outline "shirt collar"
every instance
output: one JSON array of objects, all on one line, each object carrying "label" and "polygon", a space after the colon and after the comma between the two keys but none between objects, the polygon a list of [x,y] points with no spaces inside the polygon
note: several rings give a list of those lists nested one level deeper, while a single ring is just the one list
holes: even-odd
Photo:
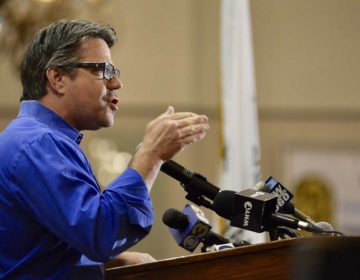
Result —
[{"label": "shirt collar", "polygon": [[37,101],[33,100],[28,100],[26,101],[22,101],[20,105],[20,110],[17,118],[23,117],[27,117],[36,119],[36,120],[45,124],[50,127],[59,131],[66,135],[73,140],[79,145],[84,135],[79,131],[71,126],[60,116]]}]

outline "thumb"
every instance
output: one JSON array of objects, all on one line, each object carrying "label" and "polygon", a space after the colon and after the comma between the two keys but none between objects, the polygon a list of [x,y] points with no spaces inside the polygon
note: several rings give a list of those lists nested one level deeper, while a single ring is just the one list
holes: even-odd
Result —
[{"label": "thumb", "polygon": [[164,114],[170,115],[175,113],[175,110],[173,106],[168,106],[168,107]]}]

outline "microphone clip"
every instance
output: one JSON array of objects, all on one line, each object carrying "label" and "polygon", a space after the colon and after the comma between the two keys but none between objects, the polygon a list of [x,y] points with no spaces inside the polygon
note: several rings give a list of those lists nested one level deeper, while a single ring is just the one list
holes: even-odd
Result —
[{"label": "microphone clip", "polygon": [[213,206],[211,202],[205,198],[205,197],[200,191],[199,192],[197,187],[199,184],[199,182],[207,182],[207,178],[197,173],[193,172],[192,174],[193,174],[190,180],[186,183],[182,182],[180,183],[181,185],[187,193],[188,194],[184,197],[188,200],[199,206],[202,206],[207,208],[211,210],[213,210]]}]

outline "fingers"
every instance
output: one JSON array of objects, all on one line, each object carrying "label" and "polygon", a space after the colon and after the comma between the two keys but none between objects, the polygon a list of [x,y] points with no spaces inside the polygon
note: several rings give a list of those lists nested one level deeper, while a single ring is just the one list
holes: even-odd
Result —
[{"label": "fingers", "polygon": [[192,116],[184,118],[178,119],[176,120],[177,124],[177,127],[180,128],[186,127],[199,124],[208,124],[208,118],[204,115],[199,115],[193,114]]},{"label": "fingers", "polygon": [[175,113],[175,110],[173,106],[169,105],[165,112],[161,115],[169,115],[174,114],[173,119],[181,119],[194,116],[198,116],[199,115],[191,112],[179,112]]},{"label": "fingers", "polygon": [[206,135],[206,131],[199,131],[199,132],[192,134],[189,135],[182,138],[181,143],[182,141],[182,148],[189,145],[190,144],[195,143],[203,139]]},{"label": "fingers", "polygon": [[209,124],[205,123],[196,124],[192,124],[191,122],[186,126],[184,127],[179,130],[180,138],[186,138],[193,135],[194,136],[201,134],[202,134],[209,129]]},{"label": "fingers", "polygon": [[174,107],[169,106],[165,112],[157,118],[150,122],[147,126],[143,140],[142,151],[148,153],[150,153],[152,158],[159,159],[163,161],[171,158],[186,146],[197,141],[201,140],[209,129],[209,121],[207,116],[188,112],[179,112],[175,113]]},{"label": "fingers", "polygon": [[[117,256],[113,261],[114,265],[118,266],[133,265],[147,263],[156,261],[156,259],[151,256],[151,255],[147,253],[133,252],[123,252],[123,253]],[[112,266],[111,263],[110,266]]]},{"label": "fingers", "polygon": [[199,115],[194,113],[188,112],[177,112],[167,118],[175,123],[175,129],[177,132],[177,137],[174,142],[180,143],[181,151],[186,146],[192,143],[194,143],[204,138],[206,134],[207,130],[209,130],[209,121],[207,116],[203,115]]},{"label": "fingers", "polygon": [[204,115],[200,115],[188,112],[180,112],[176,113],[173,107],[169,106],[165,112],[147,125],[142,144],[137,147],[133,158],[129,166],[138,171],[143,177],[149,189],[150,190],[163,162],[172,158],[179,152],[184,150],[188,146],[193,143],[197,142],[204,138],[209,128],[208,118]]},{"label": "fingers", "polygon": [[149,254],[145,253],[143,255],[143,263],[156,262],[157,260]]},{"label": "fingers", "polygon": [[169,106],[165,113],[159,116],[155,121],[161,121],[165,119],[173,122],[176,128],[181,130],[180,133],[183,136],[188,136],[189,134],[193,134],[202,130],[209,130],[208,120],[209,122],[208,117],[204,115],[200,115],[190,112],[181,112],[175,113],[175,109],[171,106]]}]

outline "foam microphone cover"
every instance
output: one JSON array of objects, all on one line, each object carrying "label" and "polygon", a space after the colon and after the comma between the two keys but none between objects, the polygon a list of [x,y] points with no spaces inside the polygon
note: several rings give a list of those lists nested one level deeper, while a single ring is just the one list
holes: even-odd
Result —
[{"label": "foam microphone cover", "polygon": [[[327,222],[321,221],[314,224],[314,225],[320,228],[325,231],[334,231],[334,229],[331,224],[330,224]],[[313,233],[314,236],[325,235],[333,235],[330,233],[326,233],[326,232],[324,233]]]},{"label": "foam microphone cover", "polygon": [[255,186],[255,190],[265,192],[270,192],[271,190],[271,189],[270,185],[269,185],[262,181],[258,182]]},{"label": "foam microphone cover", "polygon": [[189,222],[189,221],[188,217],[178,210],[173,208],[171,208],[166,210],[162,217],[163,223],[169,227],[174,228],[179,230],[183,230],[184,229],[188,226]]},{"label": "foam microphone cover", "polygon": [[215,212],[220,216],[226,219],[231,220],[233,204],[234,197],[236,192],[235,191],[225,190],[221,190],[216,196],[213,203],[213,207]]}]

